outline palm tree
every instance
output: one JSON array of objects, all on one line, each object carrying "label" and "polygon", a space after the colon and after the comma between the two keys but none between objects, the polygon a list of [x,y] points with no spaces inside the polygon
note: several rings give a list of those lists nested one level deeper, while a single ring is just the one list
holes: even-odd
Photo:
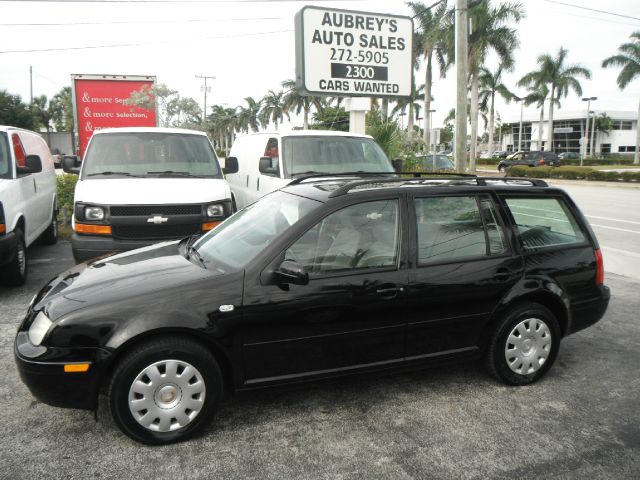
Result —
[{"label": "palm tree", "polygon": [[424,89],[424,129],[423,138],[426,145],[430,145],[430,133],[431,127],[428,113],[431,109],[432,73],[432,64],[434,52],[439,65],[443,77],[449,63],[445,61],[445,53],[444,42],[447,35],[446,17],[447,13],[447,2],[445,0],[436,7],[435,10],[428,7],[420,2],[408,2],[407,4],[411,9],[418,23],[418,43],[422,48],[422,54],[426,65]]},{"label": "palm tree", "polygon": [[561,46],[555,58],[548,54],[541,55],[537,58],[538,70],[529,73],[520,80],[519,85],[530,86],[537,88],[541,85],[547,85],[549,89],[549,116],[548,129],[547,150],[553,152],[553,119],[554,107],[558,100],[563,97],[567,97],[570,89],[574,91],[576,95],[582,96],[582,89],[577,77],[591,78],[591,71],[577,64],[566,65],[566,60],[568,51]]},{"label": "palm tree", "polygon": [[[618,47],[619,54],[609,57],[603,61],[602,66],[606,68],[611,66],[622,67],[617,79],[617,83],[620,89],[624,90],[630,82],[640,77],[640,30],[631,34],[631,42],[623,44]],[[634,158],[634,164],[640,164],[640,103],[639,101],[636,143]]]},{"label": "palm tree", "polygon": [[477,146],[478,119],[479,107],[478,97],[480,69],[484,64],[489,52],[493,50],[498,56],[499,61],[503,68],[512,68],[514,63],[513,52],[519,45],[516,29],[509,26],[521,20],[525,15],[523,6],[519,3],[504,3],[496,7],[491,7],[490,0],[481,0],[469,9],[469,16],[473,25],[468,40],[469,48],[468,59],[471,84],[471,121],[470,170],[475,172],[475,162]]},{"label": "palm tree", "polygon": [[408,110],[407,132],[413,132],[414,119],[418,118],[421,107],[419,101],[424,99],[424,93],[420,93],[424,90],[424,85],[420,85],[417,89],[414,81],[412,88],[411,96],[400,98],[396,101],[396,104],[392,110],[391,115],[393,116],[401,112],[404,112],[408,106]]},{"label": "palm tree", "polygon": [[238,125],[239,129],[248,133],[250,128],[255,133],[259,130],[259,116],[261,105],[261,101],[257,101],[249,96],[244,98],[246,106],[238,105]]},{"label": "palm tree", "polygon": [[502,75],[504,68],[501,64],[496,71],[492,72],[485,67],[481,67],[478,78],[480,87],[479,96],[481,107],[482,105],[486,111],[487,103],[490,103],[489,112],[489,125],[488,154],[490,158],[493,151],[494,132],[495,124],[495,108],[494,106],[496,94],[499,94],[508,104],[514,96],[502,82]]},{"label": "palm tree", "polygon": [[274,92],[273,90],[269,90],[262,100],[262,108],[260,114],[260,120],[264,128],[272,121],[274,122],[276,131],[278,128],[278,121],[282,122],[285,115],[289,118],[288,112],[284,104],[284,91]]},{"label": "palm tree", "polygon": [[296,80],[290,79],[282,82],[282,86],[285,90],[283,101],[285,110],[288,112],[293,110],[297,114],[303,113],[303,128],[308,131],[309,127],[309,115],[312,106],[315,107],[316,111],[321,112],[324,107],[324,103],[322,97],[312,96],[302,96],[296,88]]}]

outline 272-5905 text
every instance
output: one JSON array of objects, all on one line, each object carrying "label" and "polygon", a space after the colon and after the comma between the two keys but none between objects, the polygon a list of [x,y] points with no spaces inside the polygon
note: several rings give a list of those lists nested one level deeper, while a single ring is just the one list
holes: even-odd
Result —
[{"label": "272-5905 text", "polygon": [[372,63],[385,65],[389,63],[388,53],[375,51],[363,50],[354,51],[350,49],[336,48],[331,47],[331,60],[351,62],[352,61],[360,63]]}]

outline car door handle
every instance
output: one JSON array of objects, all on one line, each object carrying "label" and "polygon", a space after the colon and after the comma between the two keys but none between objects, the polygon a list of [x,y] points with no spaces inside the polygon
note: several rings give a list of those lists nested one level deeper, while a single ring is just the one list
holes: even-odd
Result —
[{"label": "car door handle", "polygon": [[404,291],[404,287],[391,287],[389,288],[384,288],[378,289],[377,288],[376,293],[386,298],[393,298]]}]

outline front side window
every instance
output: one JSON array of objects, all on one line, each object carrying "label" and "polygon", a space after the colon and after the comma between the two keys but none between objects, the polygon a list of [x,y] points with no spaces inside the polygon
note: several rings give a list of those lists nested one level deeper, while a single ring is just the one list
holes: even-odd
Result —
[{"label": "front side window", "polygon": [[504,235],[492,203],[488,197],[483,196],[478,200],[473,196],[452,196],[450,197],[432,197],[415,199],[415,205],[417,225],[418,255],[419,263],[447,261],[456,261],[464,258],[503,254],[507,249]]},{"label": "front side window", "polygon": [[583,242],[585,238],[575,219],[564,202],[560,198],[505,198],[505,202],[515,221],[520,236],[521,242],[525,250]]},{"label": "front side window", "polygon": [[0,131],[0,178],[11,178],[11,173],[10,152],[6,134]]},{"label": "front side window", "polygon": [[398,199],[368,202],[346,207],[329,215],[307,232],[285,252],[285,259],[295,261],[304,266],[310,275],[371,268],[394,267],[397,263],[399,248],[399,237],[398,228],[399,212]]}]

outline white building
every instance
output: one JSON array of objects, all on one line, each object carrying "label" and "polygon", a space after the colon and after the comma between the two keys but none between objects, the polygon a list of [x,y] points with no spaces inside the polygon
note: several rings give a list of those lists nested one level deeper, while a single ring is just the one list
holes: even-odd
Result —
[{"label": "white building", "polygon": [[[591,155],[591,143],[595,154],[618,153],[635,153],[636,135],[638,125],[637,112],[629,111],[616,111],[592,110],[592,115],[589,121],[588,143],[586,139],[587,135],[586,129],[587,110],[569,111],[554,110],[554,132],[553,149],[556,153],[567,152],[573,152]],[[530,110],[524,113],[522,120],[522,138],[520,142],[520,117],[511,117],[503,123],[512,126],[512,132],[504,135],[502,141],[502,149],[509,151],[518,150],[521,144],[521,150],[547,150],[548,110],[545,110],[545,116],[541,126],[539,111]],[[593,111],[597,117],[604,113],[613,120],[613,129],[607,133],[597,131],[593,134]],[[538,141],[540,130],[542,134],[541,145]]]}]

